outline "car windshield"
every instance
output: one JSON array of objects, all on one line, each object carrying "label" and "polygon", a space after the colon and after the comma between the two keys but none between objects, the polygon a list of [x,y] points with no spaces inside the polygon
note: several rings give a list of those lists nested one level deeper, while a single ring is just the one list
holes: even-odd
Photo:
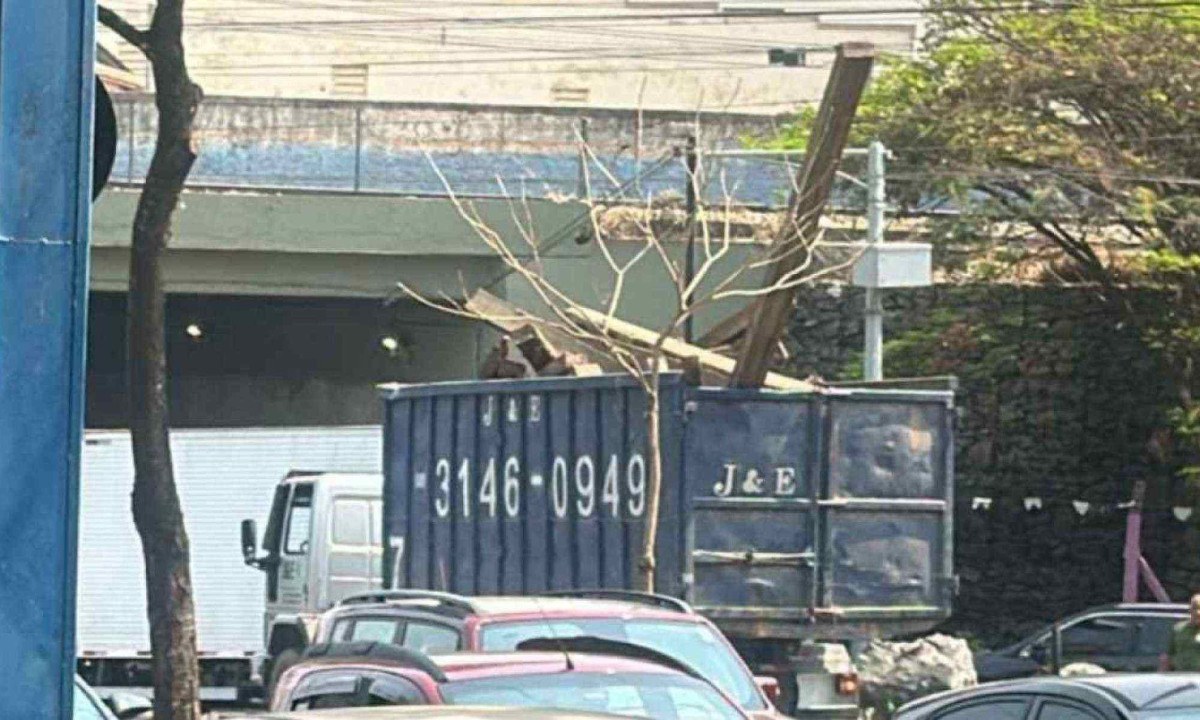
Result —
[{"label": "car windshield", "polygon": [[766,705],[751,675],[732,650],[714,630],[703,624],[692,622],[629,620],[606,618],[508,622],[484,625],[481,642],[484,651],[511,651],[524,641],[536,638],[560,638],[588,636],[631,643],[646,647],[677,659],[694,669],[726,692],[745,709],[764,710]]},{"label": "car windshield", "polygon": [[580,711],[593,711],[660,720],[745,720],[744,716],[722,695],[706,683],[686,676],[669,673],[603,672],[566,671],[552,674],[512,675],[448,683],[442,686],[442,694],[449,704],[516,707],[541,707]]},{"label": "car windshield", "polygon": [[1142,712],[1137,715],[1138,720],[1200,720],[1200,707],[1183,707]]}]

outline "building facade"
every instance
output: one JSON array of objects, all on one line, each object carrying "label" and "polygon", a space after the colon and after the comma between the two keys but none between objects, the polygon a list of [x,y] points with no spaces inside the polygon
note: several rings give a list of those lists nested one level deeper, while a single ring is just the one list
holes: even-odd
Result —
[{"label": "building facade", "polygon": [[[363,99],[450,103],[732,111],[774,115],[819,100],[837,42],[871,41],[884,53],[910,54],[921,36],[920,2],[905,0],[606,0],[468,2],[370,2],[355,0],[189,0],[186,37],[191,73],[209,95]],[[100,39],[151,86],[143,57],[108,31]],[[148,9],[143,0],[116,0],[111,4],[138,25],[147,22]]]}]

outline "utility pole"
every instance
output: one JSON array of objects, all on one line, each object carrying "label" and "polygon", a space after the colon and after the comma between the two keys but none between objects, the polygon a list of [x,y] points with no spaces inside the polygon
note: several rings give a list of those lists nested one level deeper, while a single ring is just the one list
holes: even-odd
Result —
[{"label": "utility pole", "polygon": [[[868,150],[867,189],[867,217],[868,243],[877,248],[884,240],[886,197],[886,181],[885,174],[886,150],[880,141],[876,140],[870,143]],[[865,290],[865,303],[863,376],[866,381],[878,381],[883,379],[883,327],[882,288],[867,286]]]},{"label": "utility pole", "polygon": [[577,196],[581,199],[588,199],[589,189],[587,166],[589,162],[588,147],[590,131],[589,126],[589,118],[581,117],[578,124],[579,158],[577,185]]},{"label": "utility pole", "polygon": [[94,61],[96,8],[92,0],[72,2],[0,2],[0,268],[0,474],[5,488],[0,503],[0,559],[4,589],[0,594],[0,677],[18,679],[6,686],[0,709],[2,717],[35,720],[71,720],[75,664],[75,579],[80,452],[82,446],[89,246],[91,222],[95,80]]},{"label": "utility pole", "polygon": [[[697,228],[698,202],[697,197],[698,171],[697,139],[694,134],[688,136],[685,149],[686,184],[685,199],[686,220],[688,229],[687,254],[685,262],[685,287],[690,287],[695,275],[695,245]],[[685,340],[689,343],[694,342],[694,315],[689,313],[685,320]]]}]

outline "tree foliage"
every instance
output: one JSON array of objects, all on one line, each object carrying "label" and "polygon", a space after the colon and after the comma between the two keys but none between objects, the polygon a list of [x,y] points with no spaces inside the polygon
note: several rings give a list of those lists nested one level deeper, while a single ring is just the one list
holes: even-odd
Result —
[{"label": "tree foliage", "polygon": [[[1086,0],[1068,5],[1033,4],[1017,12],[1004,0],[945,0],[934,7],[925,47],[916,59],[890,59],[868,90],[855,125],[856,144],[878,137],[895,153],[889,167],[889,193],[902,212],[952,208],[956,211],[931,220],[935,237],[984,243],[993,258],[1047,260],[1051,276],[1096,287],[1099,296],[1137,325],[1148,342],[1163,353],[1174,373],[1180,404],[1173,417],[1178,449],[1194,462],[1200,443],[1200,408],[1194,360],[1200,353],[1200,61],[1200,8],[1165,2],[1156,7],[1129,0]],[[801,148],[812,115],[803,113],[769,144]],[[1122,290],[1132,284],[1161,288],[1162,303],[1132,303]]]}]

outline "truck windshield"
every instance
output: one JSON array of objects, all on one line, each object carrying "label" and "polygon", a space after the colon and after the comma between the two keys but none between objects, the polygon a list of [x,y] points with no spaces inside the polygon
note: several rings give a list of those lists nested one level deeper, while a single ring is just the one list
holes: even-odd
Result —
[{"label": "truck windshield", "polygon": [[708,626],[693,622],[626,620],[615,618],[594,619],[563,619],[489,623],[482,629],[481,646],[484,651],[511,651],[524,641],[537,638],[560,638],[588,636],[631,643],[646,647],[677,659],[694,669],[727,693],[742,707],[748,710],[766,710],[766,704],[751,675],[727,643]]},{"label": "truck windshield", "polygon": [[664,673],[610,673],[572,671],[550,674],[518,675],[454,682],[442,686],[441,693],[449,704],[518,707],[538,707],[600,712],[659,720],[744,720],[744,716],[711,686],[686,676]]}]

